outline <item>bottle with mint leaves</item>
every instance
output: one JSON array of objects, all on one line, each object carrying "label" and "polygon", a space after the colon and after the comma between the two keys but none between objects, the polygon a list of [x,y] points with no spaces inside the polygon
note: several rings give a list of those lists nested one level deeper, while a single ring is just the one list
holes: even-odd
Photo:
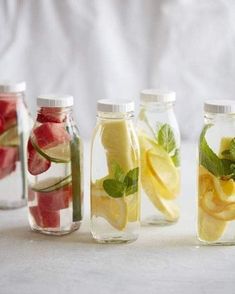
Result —
[{"label": "bottle with mint leaves", "polygon": [[205,102],[204,107],[204,126],[200,136],[199,145],[198,191],[198,239],[205,244],[226,245],[235,244],[235,237],[234,233],[235,227],[235,100],[210,100]]},{"label": "bottle with mint leaves", "polygon": [[142,195],[142,209],[141,214],[143,223],[158,226],[162,226],[176,223],[179,218],[180,212],[177,202],[180,191],[180,133],[173,106],[175,101],[175,93],[170,91],[164,91],[153,89],[150,89],[141,91],[141,101],[139,114],[137,124],[141,158],[141,173]]},{"label": "bottle with mint leaves", "polygon": [[97,124],[94,131],[91,152],[91,183],[90,187],[91,195],[91,231],[94,239],[100,243],[121,243],[130,242],[136,240],[138,236],[140,221],[140,160],[138,139],[133,126],[134,110],[134,103],[131,101],[121,101],[103,99],[98,101],[98,107]]}]

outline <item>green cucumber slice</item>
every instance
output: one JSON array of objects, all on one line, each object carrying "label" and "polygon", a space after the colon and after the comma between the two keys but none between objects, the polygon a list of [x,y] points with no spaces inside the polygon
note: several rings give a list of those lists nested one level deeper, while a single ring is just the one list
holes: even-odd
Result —
[{"label": "green cucumber slice", "polygon": [[43,150],[39,148],[32,138],[31,137],[31,142],[33,146],[37,151],[40,154],[49,161],[57,163],[68,163],[71,161],[70,146],[68,143],[64,144],[60,144],[55,147],[50,148],[46,150]]},{"label": "green cucumber slice", "polygon": [[0,146],[4,146],[15,147],[19,146],[20,140],[18,133],[18,129],[17,125],[14,125],[9,128],[0,135]]},{"label": "green cucumber slice", "polygon": [[56,177],[48,178],[37,183],[31,187],[32,190],[38,192],[49,192],[57,190],[71,183],[72,179],[71,175],[68,176],[64,178],[60,177]]}]

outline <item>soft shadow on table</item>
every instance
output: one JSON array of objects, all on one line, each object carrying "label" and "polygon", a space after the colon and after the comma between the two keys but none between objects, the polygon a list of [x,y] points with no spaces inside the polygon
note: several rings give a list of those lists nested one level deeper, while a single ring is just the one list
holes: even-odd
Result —
[{"label": "soft shadow on table", "polygon": [[31,231],[28,226],[18,226],[20,227],[15,227],[0,229],[0,242],[2,238],[9,241],[14,242],[15,240],[36,241],[60,242],[65,243],[74,243],[91,244],[95,244],[90,234],[91,233],[85,232],[76,231],[70,234],[62,236],[52,236],[46,235]]}]

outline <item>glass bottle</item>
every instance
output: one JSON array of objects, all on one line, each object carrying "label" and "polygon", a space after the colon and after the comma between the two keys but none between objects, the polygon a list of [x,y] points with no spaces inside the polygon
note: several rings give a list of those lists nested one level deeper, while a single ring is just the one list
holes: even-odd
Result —
[{"label": "glass bottle", "polygon": [[142,210],[141,212],[143,224],[159,225],[161,226],[176,223],[180,214],[177,200],[180,190],[180,134],[173,107],[175,100],[175,93],[173,92],[150,89],[141,91],[141,101],[140,110],[137,123],[139,143],[140,143],[141,163],[142,204]]},{"label": "glass bottle", "polygon": [[82,150],[82,144],[78,130],[73,120],[72,114],[73,96],[45,95],[37,97],[37,103],[38,107],[37,118],[31,133],[28,143],[28,165],[29,177],[28,181],[29,185],[28,190],[28,208],[29,222],[32,230],[51,235],[63,235],[71,232],[79,228],[82,220],[83,187]]},{"label": "glass bottle", "polygon": [[134,108],[134,103],[130,101],[119,102],[114,100],[104,99],[98,101],[98,106],[97,122],[93,136],[91,152],[91,231],[94,239],[101,243],[120,243],[133,241],[137,239],[139,230],[140,204],[140,192],[139,169],[140,162],[138,140],[133,126]]},{"label": "glass bottle", "polygon": [[25,102],[25,95],[26,83],[24,82],[15,83],[7,82],[2,82],[0,85],[0,209],[12,209],[21,207],[26,205],[26,180],[25,176],[26,172],[26,146],[29,133],[29,116]]},{"label": "glass bottle", "polygon": [[235,101],[229,100],[211,100],[204,103],[204,126],[200,136],[199,147],[198,189],[198,238],[205,244],[228,244],[235,244],[235,236],[234,232],[235,228]]}]

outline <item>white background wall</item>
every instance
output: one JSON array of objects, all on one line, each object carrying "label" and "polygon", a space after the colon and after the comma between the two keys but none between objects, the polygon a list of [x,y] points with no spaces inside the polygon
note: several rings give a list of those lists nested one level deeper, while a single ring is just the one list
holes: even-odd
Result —
[{"label": "white background wall", "polygon": [[235,1],[231,0],[17,0],[0,0],[0,79],[26,79],[28,86],[27,96],[30,109],[35,115],[36,105],[36,96],[41,93],[68,93],[75,96],[75,115],[83,135],[89,137],[95,122],[96,100],[100,98],[134,98],[137,102],[140,89],[151,87],[175,90],[177,94],[177,102],[176,109],[181,128],[183,138],[194,139],[202,123],[202,103],[205,98],[224,98],[235,99]]}]

